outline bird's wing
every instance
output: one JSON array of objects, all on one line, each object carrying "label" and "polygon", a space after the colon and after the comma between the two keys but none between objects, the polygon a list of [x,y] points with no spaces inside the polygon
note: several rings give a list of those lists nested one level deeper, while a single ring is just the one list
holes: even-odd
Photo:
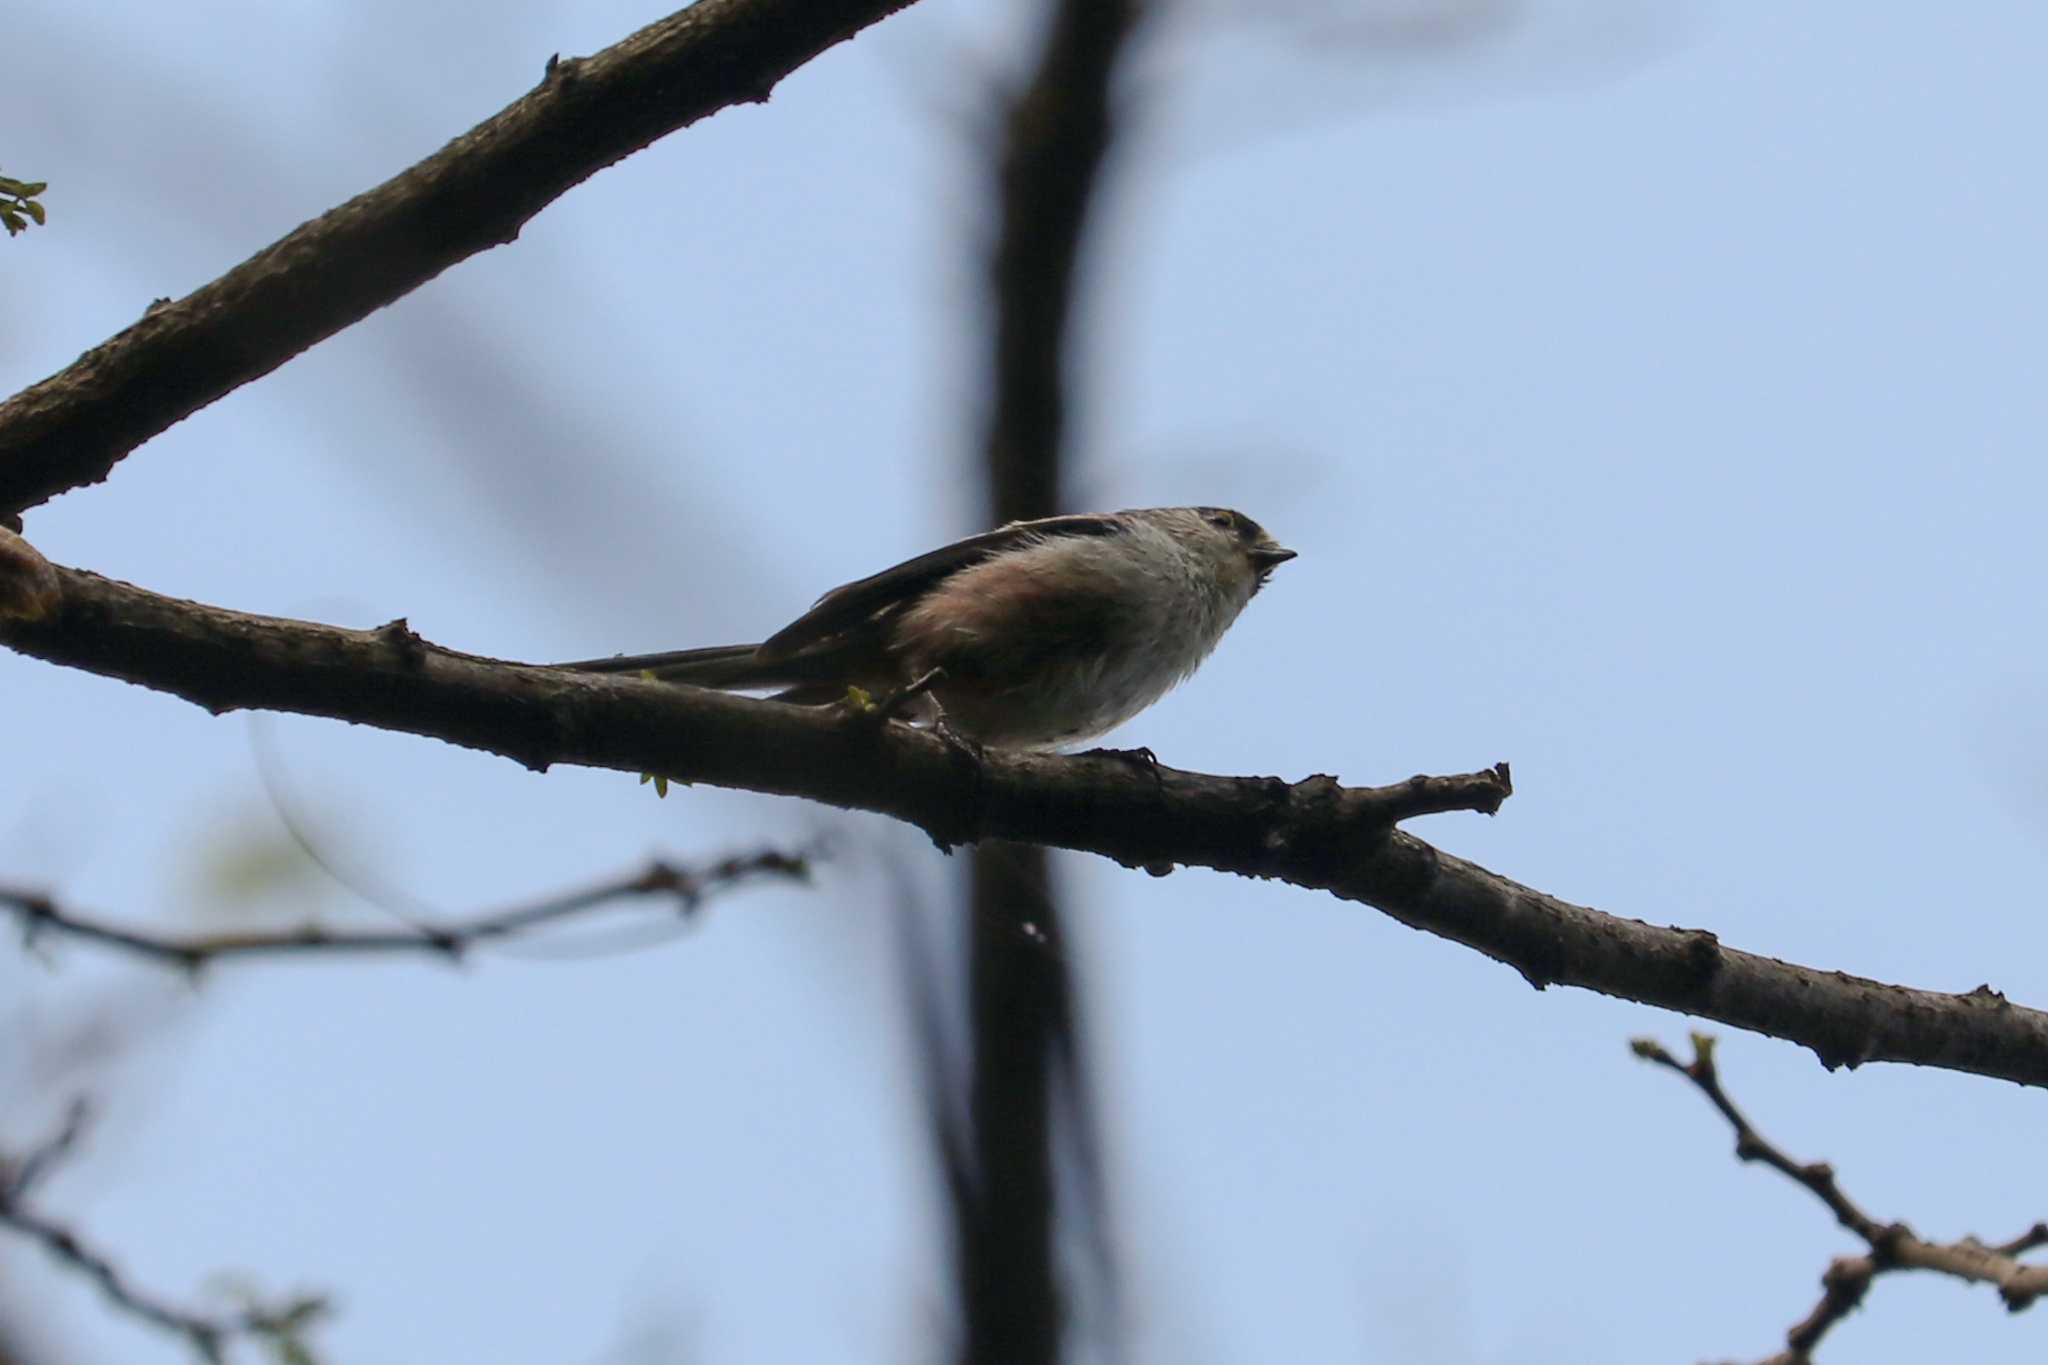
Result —
[{"label": "bird's wing", "polygon": [[1102,536],[1120,533],[1125,524],[1118,514],[1074,514],[1012,523],[947,545],[826,593],[807,613],[759,645],[758,655],[765,660],[784,658],[808,646],[866,622],[887,609],[908,604],[945,577],[1003,551],[1051,538],[1070,536]]}]

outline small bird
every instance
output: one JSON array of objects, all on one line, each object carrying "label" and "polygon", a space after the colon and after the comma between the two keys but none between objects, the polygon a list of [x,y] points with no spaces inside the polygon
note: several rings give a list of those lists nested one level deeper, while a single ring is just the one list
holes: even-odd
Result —
[{"label": "small bird", "polygon": [[657,678],[722,690],[775,691],[775,700],[812,706],[838,702],[852,686],[880,695],[916,687],[920,715],[977,744],[999,748],[1050,749],[1099,736],[1143,710],[1196,669],[1278,565],[1297,557],[1242,513],[1217,507],[1172,507],[1018,521],[950,544],[824,594],[808,612],[761,643],[581,661],[558,666],[583,671],[650,674]]}]

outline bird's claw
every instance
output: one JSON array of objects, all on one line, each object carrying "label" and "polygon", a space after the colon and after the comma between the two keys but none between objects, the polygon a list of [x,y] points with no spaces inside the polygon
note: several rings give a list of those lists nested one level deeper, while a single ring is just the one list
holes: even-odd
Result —
[{"label": "bird's claw", "polygon": [[1142,765],[1156,773],[1162,766],[1155,752],[1148,745],[1126,749],[1099,747],[1085,751],[1079,756],[1111,758],[1135,765]]},{"label": "bird's claw", "polygon": [[849,685],[840,705],[849,720],[879,728],[891,720],[901,718],[910,703],[926,693],[945,676],[942,669],[933,668],[918,678],[894,688],[878,698],[859,686]]},{"label": "bird's claw", "polygon": [[949,746],[955,753],[968,759],[977,766],[985,762],[986,752],[983,745],[954,726],[942,709],[930,727],[932,732]]},{"label": "bird's claw", "polygon": [[879,722],[900,718],[911,702],[930,693],[932,688],[946,679],[944,668],[935,667],[925,671],[922,675],[895,688],[873,704],[872,714]]},{"label": "bird's claw", "polygon": [[1128,749],[1101,747],[1085,751],[1079,756],[1108,758],[1132,765],[1141,765],[1150,773],[1156,785],[1163,786],[1162,766],[1157,756],[1149,746],[1138,746]]}]

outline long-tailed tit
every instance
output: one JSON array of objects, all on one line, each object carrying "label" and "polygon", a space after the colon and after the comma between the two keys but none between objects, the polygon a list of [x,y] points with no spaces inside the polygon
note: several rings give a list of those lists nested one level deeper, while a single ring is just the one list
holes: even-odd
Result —
[{"label": "long-tailed tit", "polygon": [[1177,507],[1065,516],[1018,522],[948,545],[827,593],[804,615],[761,643],[576,662],[562,667],[601,672],[647,672],[658,678],[724,690],[775,690],[776,699],[805,705],[839,702],[853,686],[884,694],[940,670],[928,690],[944,723],[966,738],[996,747],[1050,748],[1098,736],[1144,709],[1196,669],[1277,566],[1296,556],[1240,512],[1214,507]]}]

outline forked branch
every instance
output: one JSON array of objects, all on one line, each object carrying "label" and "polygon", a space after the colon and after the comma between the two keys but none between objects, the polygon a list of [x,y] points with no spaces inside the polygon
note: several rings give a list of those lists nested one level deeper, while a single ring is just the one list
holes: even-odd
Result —
[{"label": "forked branch", "polygon": [[1994,1284],[2009,1311],[2023,1311],[2048,1289],[2048,1266],[2024,1264],[2017,1257],[2048,1242],[2048,1223],[2037,1222],[2018,1237],[1993,1246],[1968,1236],[1947,1243],[1923,1240],[1902,1222],[1883,1222],[1866,1213],[1843,1192],[1832,1167],[1824,1162],[1798,1162],[1760,1134],[1726,1094],[1716,1069],[1712,1036],[1693,1034],[1694,1059],[1682,1064],[1654,1039],[1637,1039],[1630,1045],[1637,1056],[1685,1076],[1703,1093],[1735,1131],[1735,1156],[1767,1165],[1808,1190],[1827,1207],[1841,1225],[1867,1244],[1865,1253],[1836,1257],[1822,1276],[1823,1295],[1812,1311],[1787,1333],[1786,1350],[1767,1358],[1761,1365],[1809,1365],[1827,1332],[1861,1304],[1875,1277],[1886,1272],[1916,1269],[1943,1273],[1962,1280]]}]

